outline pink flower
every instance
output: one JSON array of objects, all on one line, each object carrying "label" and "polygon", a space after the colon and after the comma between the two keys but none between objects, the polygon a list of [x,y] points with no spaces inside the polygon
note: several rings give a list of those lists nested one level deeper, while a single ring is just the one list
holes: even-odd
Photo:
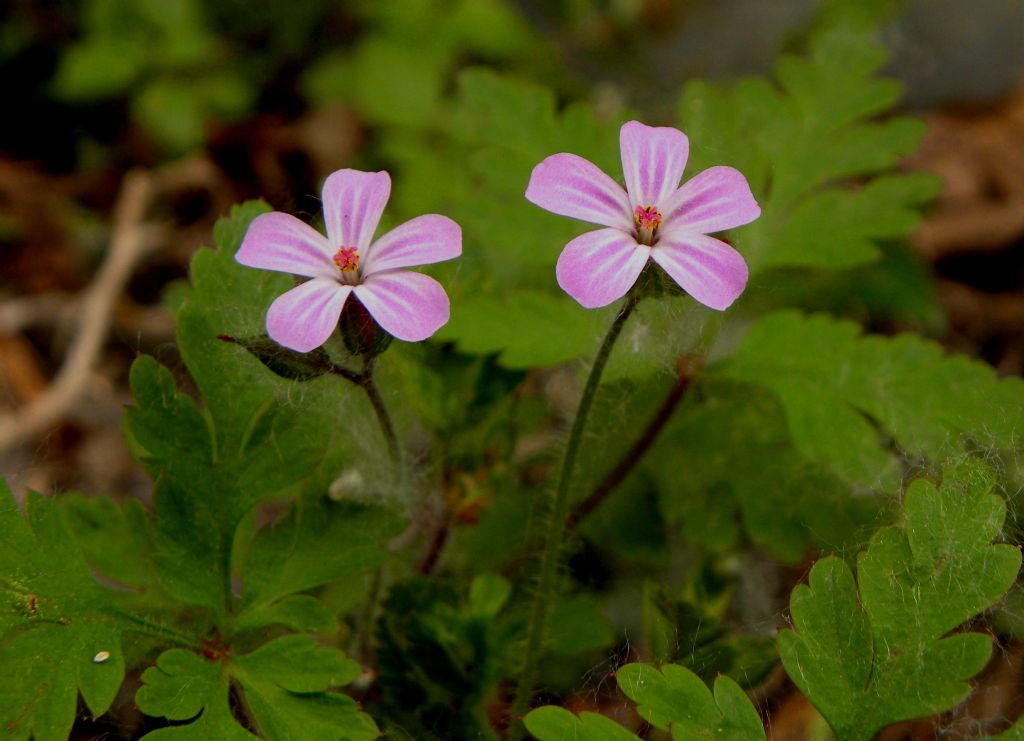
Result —
[{"label": "pink flower", "polygon": [[387,172],[364,172],[344,168],[328,176],[322,194],[327,237],[291,215],[279,212],[260,215],[252,222],[234,259],[243,265],[299,275],[311,279],[279,296],[269,308],[266,321],[268,335],[282,346],[305,353],[325,343],[337,325],[346,300],[353,293],[381,327],[400,340],[419,341],[429,337],[449,320],[449,300],[442,286],[430,276],[400,269],[447,260],[461,255],[461,229],[448,217],[434,214],[416,217],[375,240],[371,240],[390,194],[390,178]]},{"label": "pink flower", "polygon": [[723,311],[742,293],[749,276],[743,257],[727,243],[706,235],[750,223],[761,214],[744,176],[732,167],[716,166],[698,174],[680,187],[679,183],[688,157],[688,138],[679,130],[629,121],[620,129],[620,150],[626,186],[625,190],[595,165],[579,156],[566,153],[551,155],[534,168],[526,194],[528,200],[549,211],[608,227],[585,233],[569,242],[558,259],[556,274],[560,286],[586,308],[602,307],[626,295],[650,258],[698,302]]}]

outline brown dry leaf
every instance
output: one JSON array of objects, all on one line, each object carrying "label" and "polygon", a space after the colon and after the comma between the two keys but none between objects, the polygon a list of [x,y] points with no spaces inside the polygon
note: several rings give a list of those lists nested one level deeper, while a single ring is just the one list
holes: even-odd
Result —
[{"label": "brown dry leaf", "polygon": [[928,171],[939,175],[945,183],[935,207],[913,238],[913,246],[931,261],[952,254],[998,250],[1024,237],[1024,79],[1013,94],[997,107],[983,112],[940,112],[924,114],[928,132],[920,150],[906,162],[911,169]]}]

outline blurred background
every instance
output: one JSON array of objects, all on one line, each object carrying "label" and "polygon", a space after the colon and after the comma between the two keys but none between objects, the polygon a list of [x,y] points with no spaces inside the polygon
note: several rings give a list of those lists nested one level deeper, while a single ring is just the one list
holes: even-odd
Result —
[{"label": "blurred background", "polygon": [[[0,11],[0,75],[6,100],[0,126],[0,464],[15,491],[80,489],[93,492],[142,493],[147,484],[124,448],[119,427],[129,363],[141,351],[177,368],[171,304],[192,252],[211,241],[212,224],[233,202],[257,196],[308,219],[319,211],[318,192],[323,176],[340,167],[401,169],[393,155],[411,135],[426,136],[446,114],[460,69],[484,65],[550,86],[561,102],[587,100],[608,117],[632,109],[650,123],[670,119],[683,81],[769,72],[778,55],[795,45],[822,7],[818,0],[549,0],[291,0],[285,4],[235,0],[5,0]],[[1003,374],[1021,374],[1024,357],[1024,0],[907,0],[885,26],[884,39],[892,55],[887,73],[906,84],[904,110],[920,115],[929,126],[925,143],[904,167],[940,174],[945,187],[912,244],[933,280],[926,287],[932,309],[915,327],[955,350],[984,357]]]},{"label": "blurred background", "polygon": [[[131,459],[120,430],[130,363],[141,352],[183,372],[174,343],[173,312],[192,253],[211,242],[213,223],[238,201],[255,197],[311,221],[318,213],[321,179],[337,168],[390,169],[397,181],[415,149],[429,146],[453,109],[458,74],[469,67],[489,67],[552,88],[559,102],[587,101],[608,119],[630,111],[648,123],[673,122],[681,86],[687,79],[769,74],[779,55],[796,48],[832,0],[295,0],[283,4],[246,0],[4,0],[0,9],[0,70],[5,102],[0,127],[0,466],[17,495],[29,489],[147,497],[150,482]],[[914,265],[897,282],[873,284],[876,290],[913,292],[912,310],[868,322],[874,331],[914,330],[938,340],[951,350],[986,359],[1003,376],[1024,373],[1024,0],[905,0],[884,25],[883,39],[892,56],[885,73],[906,85],[902,109],[925,120],[928,135],[902,168],[938,174],[945,186],[911,242]],[[789,692],[773,714],[773,740],[802,737],[809,705]],[[401,218],[423,212],[399,193],[392,207]],[[993,675],[985,681],[1020,697],[1019,681]],[[999,673],[1019,674],[1023,653],[1018,644]],[[891,0],[844,0],[864,7],[891,5]]]}]

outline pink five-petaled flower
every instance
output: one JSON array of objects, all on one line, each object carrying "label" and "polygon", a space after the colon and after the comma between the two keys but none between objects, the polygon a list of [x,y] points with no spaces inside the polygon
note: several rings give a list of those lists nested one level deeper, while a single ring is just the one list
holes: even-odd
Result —
[{"label": "pink five-petaled flower", "polygon": [[401,269],[447,260],[461,255],[461,229],[448,217],[434,214],[416,217],[373,241],[373,235],[389,197],[391,184],[388,172],[363,172],[344,168],[330,175],[323,186],[322,197],[327,237],[296,218],[280,211],[260,215],[252,222],[234,259],[243,265],[306,276],[309,280],[278,297],[269,308],[266,320],[267,334],[282,346],[305,353],[325,343],[337,325],[346,300],[353,293],[378,324],[393,336],[406,341],[420,341],[430,336],[449,320],[449,300],[442,286],[430,276]]},{"label": "pink five-petaled flower", "polygon": [[761,212],[743,175],[732,167],[716,166],[702,172],[678,187],[688,156],[688,138],[679,130],[629,121],[620,130],[621,157],[626,186],[625,190],[594,164],[578,156],[566,153],[551,155],[534,168],[525,198],[548,211],[608,227],[583,234],[568,243],[559,258],[555,272],[560,286],[586,308],[602,307],[626,295],[650,258],[699,303],[724,311],[743,291],[749,274],[742,256],[727,243],[706,235],[752,222]]}]

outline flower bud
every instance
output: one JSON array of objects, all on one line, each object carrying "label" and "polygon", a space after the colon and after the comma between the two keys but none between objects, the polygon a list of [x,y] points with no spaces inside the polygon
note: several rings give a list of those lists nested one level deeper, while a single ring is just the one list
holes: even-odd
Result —
[{"label": "flower bud", "polygon": [[375,357],[385,351],[394,338],[381,328],[361,303],[351,296],[345,303],[339,322],[339,331],[349,352],[356,356],[363,356],[368,359]]}]

